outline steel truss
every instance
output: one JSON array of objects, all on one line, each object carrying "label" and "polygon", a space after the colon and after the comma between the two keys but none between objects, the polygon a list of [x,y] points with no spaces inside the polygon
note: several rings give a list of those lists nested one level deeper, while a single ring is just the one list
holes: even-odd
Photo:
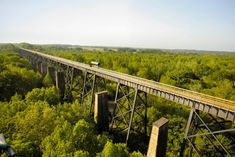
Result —
[{"label": "steel truss", "polygon": [[33,66],[33,70],[36,72],[39,71],[39,63],[37,62],[39,62],[36,58],[32,57],[30,62],[31,62]]},{"label": "steel truss", "polygon": [[37,58],[32,56],[28,56],[27,59],[32,63],[34,71],[36,72],[37,71],[41,73],[41,67],[42,61]]},{"label": "steel truss", "polygon": [[[231,157],[235,155],[235,128],[231,127],[234,125],[231,121],[226,121],[222,119],[219,120],[214,117],[211,115],[206,117],[199,113],[199,110],[197,110],[193,108],[190,113],[186,128],[185,134],[181,148],[180,156],[183,157],[186,146],[186,144],[188,144],[190,148],[190,150],[187,155],[188,156],[192,156],[193,154],[197,154],[197,156],[224,156],[228,157],[227,156]],[[202,150],[201,151],[202,147],[203,149],[207,149],[214,150],[212,151],[216,154],[206,154],[209,153]],[[197,144],[196,140],[200,138],[203,142],[203,145],[199,144]],[[224,139],[221,138],[223,137]]]},{"label": "steel truss", "polygon": [[45,64],[52,66],[57,70],[55,71],[64,71],[65,88],[64,97],[63,95],[63,100],[68,101],[72,101],[73,97],[72,96],[73,84],[74,78],[78,72],[79,71],[73,68],[74,67],[67,66],[63,64],[53,61],[44,59],[44,58],[39,57],[35,56],[27,56],[26,54],[27,59],[34,65],[35,69],[35,71],[37,71],[41,72],[41,64],[45,63]]},{"label": "steel truss", "polygon": [[[85,70],[84,75],[83,86],[81,100],[81,104],[85,106],[88,106],[90,113],[93,113],[94,96],[94,93],[101,90],[106,90],[105,81],[105,79],[103,78],[98,77],[94,74],[90,73],[86,71]],[[87,101],[84,100],[87,99]]]},{"label": "steel truss", "polygon": [[112,119],[111,124],[110,126],[112,131],[117,130],[121,132],[126,131],[127,131],[126,142],[127,144],[129,139],[131,131],[132,131],[146,135],[147,129],[147,94],[136,89],[130,88],[128,86],[122,85],[119,82],[117,85],[115,99],[115,106],[112,115]]},{"label": "steel truss", "polygon": [[74,75],[74,68],[69,66],[68,65],[65,71],[65,76],[64,74],[65,78],[64,77],[65,81],[65,87],[64,100],[68,101],[72,101],[72,87]]},{"label": "steel truss", "polygon": [[84,75],[83,71],[77,70],[79,69],[74,69],[73,78],[72,91],[76,92],[76,96],[75,94],[76,99],[77,99],[81,100],[82,96],[84,77],[83,73]]},{"label": "steel truss", "polygon": [[26,59],[28,59],[28,61],[32,63],[33,67],[32,67],[34,71],[37,71],[37,62],[36,58],[31,56],[27,56]]}]

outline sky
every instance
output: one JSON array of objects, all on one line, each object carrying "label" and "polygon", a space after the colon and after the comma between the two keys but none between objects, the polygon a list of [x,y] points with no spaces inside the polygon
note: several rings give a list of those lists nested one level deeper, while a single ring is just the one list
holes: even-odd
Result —
[{"label": "sky", "polygon": [[0,42],[6,43],[10,42],[13,43],[26,42],[36,44],[68,44],[98,46],[112,46],[149,48],[176,49],[218,50],[219,51],[235,51],[235,0],[0,0]]}]

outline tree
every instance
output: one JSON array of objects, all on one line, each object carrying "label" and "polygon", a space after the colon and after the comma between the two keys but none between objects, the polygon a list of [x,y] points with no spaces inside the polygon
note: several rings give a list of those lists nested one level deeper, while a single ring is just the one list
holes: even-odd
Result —
[{"label": "tree", "polygon": [[39,100],[48,102],[51,105],[55,105],[59,103],[60,101],[60,96],[58,90],[53,86],[54,87],[44,88],[44,87],[40,89],[41,88],[36,88],[34,89],[26,95],[26,98],[25,98],[27,102],[35,102],[39,101]]},{"label": "tree", "polygon": [[26,93],[36,87],[39,87],[41,84],[41,76],[33,71],[31,66],[27,60],[21,58],[18,54],[14,53],[2,53],[0,56],[1,57],[3,62],[1,63],[2,67],[0,69],[0,100],[10,100],[11,96],[12,96],[16,93],[18,93],[24,96]]},{"label": "tree", "polygon": [[69,123],[69,122],[65,120],[64,122],[61,126],[57,126],[54,130],[52,134],[44,139],[41,145],[41,148],[43,152],[43,156],[67,156],[73,155],[77,156],[80,155],[85,156],[89,156],[89,155],[93,156],[97,153],[102,150],[104,146],[108,139],[107,137],[103,136],[96,136],[93,131],[93,130],[90,126],[85,120],[81,119],[74,126]]},{"label": "tree", "polygon": [[53,82],[49,74],[47,73],[43,80],[43,82],[42,82],[44,87],[49,87],[53,86]]},{"label": "tree", "polygon": [[72,126],[69,122],[65,121],[60,125],[59,125],[56,127],[51,135],[46,137],[42,142],[41,146],[40,147],[43,153],[42,155],[43,157],[47,157],[68,156],[72,156],[75,151],[75,147],[72,141],[73,136],[71,136],[73,127]]},{"label": "tree", "polygon": [[15,129],[12,133],[12,139],[14,139],[12,142],[13,147],[17,150],[17,153],[20,157],[20,155],[27,156],[37,156],[41,154],[40,147],[39,147],[44,138],[51,134],[51,133],[57,125],[61,123],[60,119],[57,116],[56,110],[53,108],[51,108],[47,102],[38,101],[31,105],[29,104],[27,108],[21,112],[17,112],[15,116],[13,116],[13,124]]},{"label": "tree", "polygon": [[113,144],[113,143],[108,141],[105,146],[103,150],[100,155],[97,156],[104,157],[118,157],[116,156],[124,157],[128,157],[129,155],[129,153],[125,145],[126,144]]}]

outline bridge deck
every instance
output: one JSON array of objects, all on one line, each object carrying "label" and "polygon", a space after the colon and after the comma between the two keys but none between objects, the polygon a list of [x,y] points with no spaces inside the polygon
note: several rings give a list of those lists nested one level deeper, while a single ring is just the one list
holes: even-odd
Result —
[{"label": "bridge deck", "polygon": [[77,62],[70,60],[54,56],[49,55],[42,53],[26,49],[20,48],[21,52],[25,54],[30,56],[41,57],[48,60],[56,62],[84,71],[95,74],[100,77],[125,85],[129,86],[153,95],[157,95],[166,99],[170,100],[186,105],[190,107],[194,107],[197,109],[207,113],[235,122],[235,101],[226,100],[224,99],[208,95],[192,91],[161,83],[130,75],[110,70],[98,67],[92,67],[86,64]]}]

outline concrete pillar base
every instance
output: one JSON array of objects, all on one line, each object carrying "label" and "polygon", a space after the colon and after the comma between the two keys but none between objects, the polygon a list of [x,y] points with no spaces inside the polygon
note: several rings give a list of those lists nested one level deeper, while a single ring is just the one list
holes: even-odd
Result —
[{"label": "concrete pillar base", "polygon": [[47,73],[47,64],[43,63],[41,65],[41,73],[43,77],[45,77]]},{"label": "concrete pillar base", "polygon": [[108,112],[108,105],[107,107],[108,99],[108,93],[107,91],[103,91],[101,92],[95,93],[95,98],[94,115],[94,120],[95,122],[98,126],[98,132],[101,133],[103,131],[108,131],[109,129]]},{"label": "concrete pillar base", "polygon": [[65,85],[64,72],[56,72],[56,86],[59,91],[60,95],[63,100],[64,97],[65,89]]},{"label": "concrete pillar base", "polygon": [[165,118],[163,117],[153,123],[151,135],[148,150],[147,157],[164,157],[166,156],[167,140],[168,124],[168,120]]}]

